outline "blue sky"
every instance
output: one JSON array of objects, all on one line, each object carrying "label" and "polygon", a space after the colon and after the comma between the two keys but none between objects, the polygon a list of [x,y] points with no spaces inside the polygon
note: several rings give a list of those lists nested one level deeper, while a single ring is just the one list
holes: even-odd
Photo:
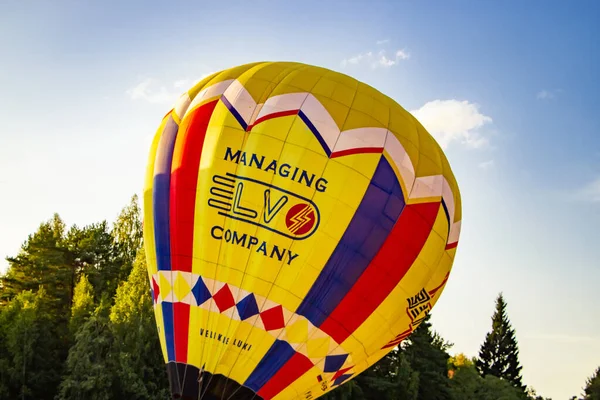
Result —
[{"label": "blue sky", "polygon": [[463,195],[463,231],[452,276],[433,313],[434,327],[456,346],[452,350],[474,356],[490,327],[495,295],[504,291],[510,318],[517,332],[525,382],[555,400],[579,394],[586,379],[600,363],[600,305],[596,295],[600,278],[600,42],[600,4],[593,1],[377,1],[310,1],[298,2],[248,1],[202,2],[102,1],[92,5],[74,1],[3,2],[0,8],[0,122],[0,255],[14,255],[29,233],[56,211],[70,224],[82,225],[104,219],[112,221],[134,193],[140,194],[149,142],[160,120],[178,94],[203,75],[246,62],[262,60],[292,60],[316,64],[350,74],[389,95],[416,115],[445,148]]}]

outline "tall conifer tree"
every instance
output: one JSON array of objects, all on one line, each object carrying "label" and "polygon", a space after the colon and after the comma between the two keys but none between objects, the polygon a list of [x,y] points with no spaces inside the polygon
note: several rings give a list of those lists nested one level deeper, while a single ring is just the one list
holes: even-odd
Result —
[{"label": "tall conifer tree", "polygon": [[522,367],[520,366],[518,344],[515,336],[515,332],[511,325],[506,312],[506,303],[501,292],[496,299],[496,309],[492,319],[492,331],[487,334],[484,342],[480,348],[479,357],[476,363],[477,369],[482,376],[490,375],[507,380],[515,386],[521,389],[525,389],[522,383],[521,371]]}]

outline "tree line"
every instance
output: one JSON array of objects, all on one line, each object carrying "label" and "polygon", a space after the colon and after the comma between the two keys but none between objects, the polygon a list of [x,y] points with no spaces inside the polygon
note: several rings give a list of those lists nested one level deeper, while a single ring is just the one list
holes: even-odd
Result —
[{"label": "tree line", "polygon": [[[0,278],[0,399],[41,400],[105,400],[114,399],[169,400],[169,386],[156,328],[143,248],[142,223],[138,197],[134,196],[111,225],[104,221],[81,227],[74,225],[68,228],[57,213],[24,240],[18,255],[7,257],[9,268]],[[516,335],[507,316],[505,298],[499,293],[490,331],[484,339],[477,357],[449,353],[453,345],[433,331],[429,314],[410,337],[365,372],[324,396],[324,400],[545,400],[522,382]],[[586,381],[581,394],[568,400],[600,400],[600,367]]]}]

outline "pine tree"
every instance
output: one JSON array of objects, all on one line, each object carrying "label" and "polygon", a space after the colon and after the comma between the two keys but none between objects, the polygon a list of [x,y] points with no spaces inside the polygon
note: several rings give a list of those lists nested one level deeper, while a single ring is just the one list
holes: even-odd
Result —
[{"label": "pine tree", "polygon": [[587,379],[586,383],[586,387],[584,389],[584,395],[583,400],[600,400],[600,367],[598,367],[595,372],[594,375]]},{"label": "pine tree", "polygon": [[413,333],[409,337],[407,343],[404,348],[409,363],[412,369],[418,373],[419,380],[418,393],[417,399],[422,400],[441,400],[452,399],[452,395],[450,389],[450,381],[448,375],[447,363],[450,356],[447,351],[451,344],[447,343],[436,333],[432,331],[430,322],[431,314],[428,314]]},{"label": "pine tree", "polygon": [[478,372],[484,377],[491,375],[508,381],[514,386],[523,390],[525,389],[522,383],[521,368],[518,356],[519,352],[514,330],[511,325],[506,312],[506,303],[501,292],[496,299],[496,309],[492,319],[492,331],[487,334],[484,342],[481,346],[478,359],[476,365]]},{"label": "pine tree", "polygon": [[0,295],[0,302],[5,304],[24,290],[37,291],[39,287],[44,287],[49,301],[55,309],[57,316],[66,316],[70,308],[71,300],[71,290],[72,271],[69,264],[69,257],[65,242],[65,225],[57,213],[51,219],[41,224],[36,232],[28,237],[23,244],[19,253],[16,257],[7,257],[9,267],[5,275],[1,278],[3,289]]}]

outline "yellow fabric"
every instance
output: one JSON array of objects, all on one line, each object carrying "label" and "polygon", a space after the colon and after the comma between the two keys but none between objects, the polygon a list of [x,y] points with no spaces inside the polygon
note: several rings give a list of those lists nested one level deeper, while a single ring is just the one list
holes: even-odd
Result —
[{"label": "yellow fabric", "polygon": [[[449,242],[449,232],[459,229],[461,202],[459,190],[448,161],[437,143],[414,117],[391,99],[373,88],[350,77],[318,67],[286,62],[247,64],[213,74],[192,87],[162,122],[152,143],[146,176],[144,198],[144,234],[150,282],[160,287],[155,312],[164,359],[168,361],[162,309],[162,303],[184,303],[190,306],[187,363],[215,374],[223,374],[243,385],[276,341],[285,341],[298,353],[310,359],[314,366],[276,395],[276,399],[305,398],[308,392],[314,399],[335,388],[333,373],[324,372],[326,356],[338,354],[349,354],[341,369],[348,368],[353,377],[383,357],[406,332],[410,333],[438,300],[452,267],[456,244]],[[297,311],[342,239],[366,194],[382,157],[386,160],[400,185],[406,206],[434,203],[434,222],[414,262],[399,282],[364,322],[340,343]],[[169,117],[180,125],[179,134],[189,128],[193,110],[218,99],[204,136],[197,178],[193,227],[193,252],[187,255],[191,260],[191,272],[159,271],[157,265],[153,201],[153,183],[157,148]],[[370,152],[329,157],[337,143],[353,140],[345,132],[361,128],[375,128],[373,135],[388,131],[385,149],[367,144]],[[220,311],[218,296],[226,296],[229,289],[236,305],[250,293],[256,297],[259,311],[281,310],[286,325],[269,330],[269,321],[258,314],[242,321],[236,306]],[[183,141],[175,141],[171,174],[183,166]],[[193,289],[199,280],[205,283],[212,298],[198,305]],[[441,202],[442,182],[450,189],[443,201],[451,203],[449,221]],[[394,157],[401,148],[407,161],[401,166]],[[430,196],[419,182],[431,182],[434,187]],[[397,140],[396,153],[389,151],[387,142]],[[224,82],[230,82],[219,92],[209,92]],[[287,108],[297,105],[304,115]],[[266,117],[254,126],[259,116]],[[313,97],[297,97],[303,93]],[[323,138],[313,132],[318,129]],[[350,258],[338,262],[353,262]]]}]

